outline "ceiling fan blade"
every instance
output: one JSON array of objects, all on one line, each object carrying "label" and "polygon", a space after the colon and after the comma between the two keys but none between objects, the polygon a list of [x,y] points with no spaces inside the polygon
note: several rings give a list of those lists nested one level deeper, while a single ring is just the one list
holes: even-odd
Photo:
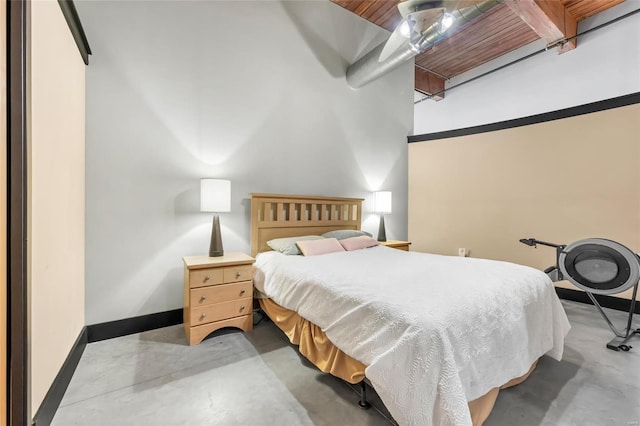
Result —
[{"label": "ceiling fan blade", "polygon": [[385,61],[387,58],[401,46],[409,41],[408,34],[403,36],[402,31],[402,25],[408,20],[403,19],[401,23],[397,26],[386,42],[379,56],[378,61],[381,62]]},{"label": "ceiling fan blade", "polygon": [[445,0],[405,0],[397,4],[397,7],[402,17],[405,18],[408,14],[413,13],[417,11],[423,10],[427,10],[433,8],[441,8],[445,6],[443,5],[449,1]]}]

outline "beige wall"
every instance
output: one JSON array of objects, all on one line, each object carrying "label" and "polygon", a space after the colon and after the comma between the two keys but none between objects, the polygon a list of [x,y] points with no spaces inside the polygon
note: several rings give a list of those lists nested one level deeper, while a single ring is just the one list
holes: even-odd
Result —
[{"label": "beige wall", "polygon": [[409,217],[408,230],[413,250],[455,255],[460,247],[467,248],[473,257],[505,260],[524,264],[543,269],[555,263],[555,249],[539,246],[536,250],[518,242],[519,238],[533,237],[546,241],[567,244],[583,238],[598,237],[615,240],[636,251],[640,251],[640,104],[544,123],[475,135],[409,144]]},{"label": "beige wall", "polygon": [[53,0],[31,1],[31,69],[30,78],[31,113],[29,195],[29,249],[30,309],[31,407],[33,416],[84,326],[84,137],[85,67],[57,1]]}]

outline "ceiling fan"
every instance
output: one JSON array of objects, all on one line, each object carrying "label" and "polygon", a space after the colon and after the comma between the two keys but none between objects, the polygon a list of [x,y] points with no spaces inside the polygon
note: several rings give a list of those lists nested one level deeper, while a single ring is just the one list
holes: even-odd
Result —
[{"label": "ceiling fan", "polygon": [[437,31],[443,34],[452,26],[456,19],[455,15],[446,11],[455,7],[459,0],[405,0],[396,5],[403,19],[397,26],[385,44],[379,56],[378,61],[383,62],[394,52],[401,46],[408,42],[411,47],[415,45],[421,37],[424,32],[428,30]]}]

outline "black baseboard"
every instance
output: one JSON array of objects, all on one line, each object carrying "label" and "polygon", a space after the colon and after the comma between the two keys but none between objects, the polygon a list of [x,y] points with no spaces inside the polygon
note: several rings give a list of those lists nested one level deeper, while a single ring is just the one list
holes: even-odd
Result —
[{"label": "black baseboard", "polygon": [[[627,299],[603,295],[594,295],[597,301],[603,307],[628,312],[630,308],[631,300]],[[556,292],[561,299],[564,299],[594,305],[585,292],[577,290],[556,287]],[[634,313],[640,313],[640,303],[636,303]]]},{"label": "black baseboard", "polygon": [[175,310],[156,313],[130,318],[102,323],[87,326],[88,338],[89,343],[127,335],[179,324],[183,322],[183,309],[177,309]]},{"label": "black baseboard", "polygon": [[88,342],[87,335],[88,337],[87,328],[84,327],[72,347],[70,352],[44,398],[38,410],[33,419],[32,425],[36,426],[46,426],[50,425],[64,395]]}]

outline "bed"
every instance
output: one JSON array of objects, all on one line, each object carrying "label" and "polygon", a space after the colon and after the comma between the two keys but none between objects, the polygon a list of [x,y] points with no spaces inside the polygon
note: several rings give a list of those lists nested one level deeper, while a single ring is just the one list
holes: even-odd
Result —
[{"label": "bed", "polygon": [[317,235],[336,230],[359,230],[362,216],[362,199],[348,198],[252,194],[251,250],[256,259],[255,283],[262,308],[309,360],[322,370],[355,384],[366,376],[396,421],[402,425],[481,425],[490,413],[500,388],[520,383],[532,372],[539,357],[545,354],[559,360],[562,355],[564,337],[569,329],[568,321],[551,283],[544,273],[524,266],[503,262],[405,252],[382,246],[310,257],[286,255],[270,251],[267,241],[277,238]]}]

